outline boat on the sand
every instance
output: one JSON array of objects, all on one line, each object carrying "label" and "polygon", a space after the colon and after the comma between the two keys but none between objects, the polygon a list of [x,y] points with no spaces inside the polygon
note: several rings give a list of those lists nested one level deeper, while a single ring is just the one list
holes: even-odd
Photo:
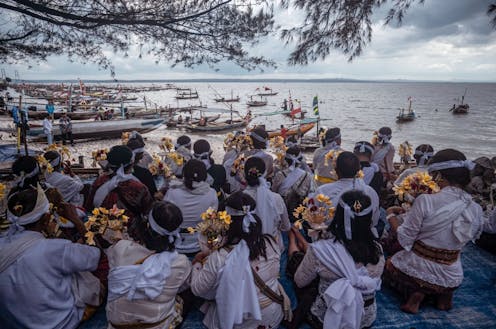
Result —
[{"label": "boat on the sand", "polygon": [[[123,132],[127,132],[136,131],[142,134],[157,129],[164,121],[164,119],[157,118],[159,119],[138,119],[116,120],[109,120],[86,122],[72,122],[72,131],[73,139],[98,139],[117,138],[121,136]],[[28,138],[33,141],[46,140],[46,136],[43,132],[43,127],[32,127],[27,133]],[[61,132],[58,124],[53,126],[54,138],[59,139],[61,138]]]}]

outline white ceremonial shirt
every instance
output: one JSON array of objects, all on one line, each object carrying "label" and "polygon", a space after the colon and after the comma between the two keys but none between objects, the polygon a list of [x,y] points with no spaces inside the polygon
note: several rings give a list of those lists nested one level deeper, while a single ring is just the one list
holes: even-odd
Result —
[{"label": "white ceremonial shirt", "polygon": [[[180,227],[183,229],[187,229],[189,227],[195,227],[201,220],[201,214],[211,207],[217,211],[218,205],[218,200],[216,191],[209,186],[207,182],[203,182],[205,186],[201,187],[201,189],[196,189],[190,190],[183,186],[169,189],[164,197],[164,201],[168,201],[173,203],[180,208],[183,216],[183,221]],[[176,246],[177,251],[183,253],[192,253],[200,251],[200,247],[197,234],[181,233],[181,243]]]},{"label": "white ceremonial shirt", "polygon": [[[421,195],[417,197],[411,209],[405,214],[403,223],[398,229],[397,233],[398,241],[404,249],[393,256],[392,261],[393,265],[407,275],[444,287],[458,287],[463,279],[463,271],[460,257],[451,265],[440,264],[419,256],[412,251],[413,244],[418,240],[431,247],[448,250],[461,250],[469,240],[477,238],[481,234],[483,223],[482,208],[471,200],[471,196],[459,188],[451,187],[445,187],[439,193]],[[467,200],[461,207],[462,213],[457,216],[439,213],[441,208],[460,200]]]},{"label": "white ceremonial shirt", "polygon": [[64,201],[72,204],[76,206],[82,206],[84,200],[83,196],[81,192],[84,187],[84,185],[80,178],[77,176],[72,177],[69,175],[64,174],[60,172],[54,171],[54,172],[45,174],[47,184],[48,183],[59,191],[63,197]]},{"label": "white ceremonial shirt", "polygon": [[20,246],[21,239],[37,239],[34,244],[17,256],[15,261],[0,273],[0,321],[2,328],[34,328],[38,329],[71,328],[77,328],[83,315],[84,309],[76,307],[72,287],[73,274],[80,272],[96,270],[100,257],[99,249],[61,239],[45,239],[40,232],[24,231],[9,237],[0,238],[0,264],[4,264],[6,255],[2,254],[11,248],[10,253]]}]

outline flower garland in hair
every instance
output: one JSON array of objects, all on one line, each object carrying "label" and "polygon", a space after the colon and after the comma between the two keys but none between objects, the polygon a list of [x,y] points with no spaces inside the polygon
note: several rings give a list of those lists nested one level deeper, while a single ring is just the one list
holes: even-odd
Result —
[{"label": "flower garland in hair", "polygon": [[5,231],[10,227],[10,223],[7,219],[5,215],[6,213],[6,208],[7,204],[6,200],[7,192],[7,185],[2,183],[0,183],[0,232],[4,232]]},{"label": "flower garland in hair", "polygon": [[161,140],[161,144],[159,146],[162,150],[170,152],[171,151],[174,149],[174,144],[171,138],[167,137],[163,137]]},{"label": "flower garland in hair", "polygon": [[85,235],[86,244],[95,245],[94,239],[95,235],[107,235],[112,240],[118,240],[122,235],[113,235],[109,230],[123,234],[127,233],[127,228],[128,216],[124,215],[125,211],[124,209],[119,209],[115,204],[110,210],[102,207],[98,208],[94,208],[85,225],[87,231]]},{"label": "flower garland in hair", "polygon": [[247,135],[243,132],[237,132],[236,134],[230,133],[227,134],[225,139],[224,140],[224,148],[226,152],[230,150],[235,150],[238,152],[253,149],[253,142],[250,136]]},{"label": "flower garland in hair", "polygon": [[232,220],[230,215],[225,211],[217,211],[210,207],[205,212],[201,214],[201,222],[197,224],[195,228],[189,227],[186,229],[192,234],[198,232],[206,238],[208,248],[211,250],[215,250],[221,248]]},{"label": "flower garland in hair", "polygon": [[285,158],[286,152],[288,148],[283,137],[281,136],[277,136],[270,139],[269,142],[270,147],[274,149],[273,150],[276,156],[275,162],[278,167],[283,169],[286,165]]},{"label": "flower garland in hair", "polygon": [[334,216],[335,210],[329,197],[328,197],[323,194],[318,194],[312,198],[305,198],[302,203],[298,207],[294,209],[293,216],[297,219],[294,225],[296,228],[301,229],[302,227],[302,222],[307,221],[313,230],[323,230],[327,228],[326,221],[331,220]]},{"label": "flower garland in hair", "polygon": [[364,174],[363,170],[359,170],[355,176],[355,178],[359,179],[363,179],[364,178]]},{"label": "flower garland in hair", "polygon": [[406,142],[400,144],[398,150],[398,155],[400,156],[401,162],[405,163],[403,164],[408,164],[409,162],[412,158],[414,151],[413,153],[413,148],[411,144],[407,141],[404,141]]},{"label": "flower garland in hair", "polygon": [[238,155],[234,161],[231,167],[231,171],[230,172],[231,176],[239,175],[240,174],[244,173],[244,171],[246,159],[245,155],[243,153],[239,155]]},{"label": "flower garland in hair", "polygon": [[422,194],[431,194],[439,192],[440,188],[437,184],[428,173],[422,172],[418,172],[410,175],[405,178],[400,185],[393,187],[393,191],[398,198],[404,208],[408,208],[412,205],[415,198]]},{"label": "flower garland in hair", "polygon": [[42,172],[52,173],[54,169],[53,168],[49,161],[42,155],[38,155],[36,158]]},{"label": "flower garland in hair", "polygon": [[121,135],[121,140],[123,145],[126,145],[129,140],[130,136],[131,136],[131,132],[123,132]]},{"label": "flower garland in hair", "polygon": [[153,161],[149,164],[148,168],[152,175],[154,176],[158,176],[162,175],[167,179],[171,178],[173,177],[173,173],[169,166],[163,161],[162,160],[159,155],[155,154],[154,153],[152,157]]},{"label": "flower garland in hair", "polygon": [[374,131],[373,134],[372,138],[370,143],[375,146],[378,145],[379,141],[379,133],[378,131]]},{"label": "flower garland in hair", "polygon": [[7,186],[5,184],[1,183],[0,184],[0,200],[3,200],[6,195]]},{"label": "flower garland in hair", "polygon": [[101,161],[105,160],[107,159],[107,155],[109,151],[107,148],[103,148],[105,149],[100,149],[93,151],[92,152],[92,158],[93,160],[92,167],[96,167],[98,162]]},{"label": "flower garland in hair", "polygon": [[[54,151],[58,152],[61,156],[61,162],[72,159],[71,158],[71,153],[68,147],[64,145],[54,143],[45,148],[46,153],[47,152],[50,151]],[[74,159],[71,160],[74,161]]]}]

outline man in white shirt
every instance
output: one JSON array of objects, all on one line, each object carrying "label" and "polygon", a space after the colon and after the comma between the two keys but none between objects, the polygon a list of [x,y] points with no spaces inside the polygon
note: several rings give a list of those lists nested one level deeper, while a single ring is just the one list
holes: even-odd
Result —
[{"label": "man in white shirt", "polygon": [[342,152],[338,157],[336,163],[336,172],[338,179],[336,182],[325,184],[316,189],[315,194],[324,194],[330,198],[333,206],[336,207],[342,194],[350,190],[361,190],[370,197],[373,209],[372,221],[374,234],[378,234],[375,228],[379,221],[380,214],[379,207],[379,198],[375,190],[365,183],[362,179],[356,178],[357,173],[360,169],[360,162],[356,155],[350,152]]},{"label": "man in white shirt", "polygon": [[49,146],[53,144],[53,131],[52,133],[53,128],[52,123],[48,114],[47,114],[44,119],[43,122],[43,131],[47,138],[47,142]]}]

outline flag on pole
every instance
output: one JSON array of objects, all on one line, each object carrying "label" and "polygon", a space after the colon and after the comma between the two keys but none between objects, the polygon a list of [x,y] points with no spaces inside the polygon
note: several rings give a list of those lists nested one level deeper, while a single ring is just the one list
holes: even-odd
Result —
[{"label": "flag on pole", "polygon": [[318,100],[318,96],[314,96],[313,101],[313,109],[314,115],[319,116]]}]

